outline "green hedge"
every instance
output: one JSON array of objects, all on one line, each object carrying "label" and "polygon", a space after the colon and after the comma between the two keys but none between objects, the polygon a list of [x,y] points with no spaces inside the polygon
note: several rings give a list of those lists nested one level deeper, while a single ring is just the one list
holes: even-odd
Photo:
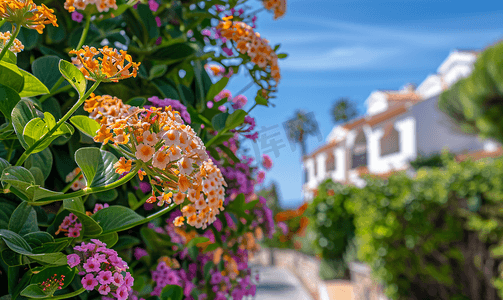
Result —
[{"label": "green hedge", "polygon": [[[376,277],[386,288],[387,295],[393,299],[500,299],[503,295],[503,282],[500,271],[503,254],[503,159],[458,163],[453,160],[446,161],[444,169],[420,169],[414,180],[402,173],[391,176],[387,181],[368,177],[366,187],[362,189],[343,187],[326,182],[320,188],[319,194],[311,207],[320,217],[317,235],[339,245],[323,249],[325,258],[340,259],[352,234],[347,223],[354,214],[358,258],[371,266]],[[327,186],[334,186],[335,196],[326,195]]]},{"label": "green hedge", "polygon": [[[348,247],[353,241],[355,234],[354,217],[352,213],[348,211],[347,207],[352,196],[357,189],[354,187],[346,186],[327,180],[320,185],[318,189],[318,196],[313,200],[308,212],[311,219],[311,222],[315,224],[316,232],[315,247],[320,253],[326,267],[332,269],[335,278],[343,278],[348,276],[348,262],[344,259],[345,255],[348,251]],[[327,278],[329,272],[322,272],[322,277]]]}]

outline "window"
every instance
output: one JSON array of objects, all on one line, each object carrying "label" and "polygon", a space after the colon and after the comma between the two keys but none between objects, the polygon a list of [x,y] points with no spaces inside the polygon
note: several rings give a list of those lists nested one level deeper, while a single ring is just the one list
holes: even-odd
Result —
[{"label": "window", "polygon": [[383,156],[391,154],[400,152],[400,139],[399,132],[394,128],[395,127],[391,124],[386,127],[385,132],[382,138],[381,139],[380,144],[381,156]]},{"label": "window", "polygon": [[308,181],[308,170],[304,170],[304,183],[307,183]]},{"label": "window", "polygon": [[334,171],[336,166],[335,163],[335,157],[332,149],[331,151],[327,152],[327,157],[326,168],[327,172]]},{"label": "window", "polygon": [[317,178],[318,174],[318,163],[315,157],[314,160],[314,178]]},{"label": "window", "polygon": [[351,163],[352,169],[354,169],[361,166],[365,166],[367,165],[367,161],[366,140],[365,135],[363,131],[360,131],[357,136],[356,136],[354,145],[352,151]]}]

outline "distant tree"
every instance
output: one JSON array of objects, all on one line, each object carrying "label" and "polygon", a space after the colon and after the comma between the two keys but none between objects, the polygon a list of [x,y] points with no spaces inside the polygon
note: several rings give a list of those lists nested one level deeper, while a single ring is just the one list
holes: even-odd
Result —
[{"label": "distant tree", "polygon": [[358,111],[355,103],[348,98],[342,97],[333,103],[331,111],[332,119],[335,124],[348,121],[354,118],[358,115]]},{"label": "distant tree", "polygon": [[280,211],[281,211],[280,203],[280,199],[278,189],[278,185],[277,183],[273,181],[269,186],[262,189],[255,193],[259,196],[260,196],[264,197],[267,201],[267,205],[272,211],[274,215]]},{"label": "distant tree", "polygon": [[313,113],[307,113],[302,110],[297,110],[292,118],[288,120],[285,124],[285,128],[286,132],[288,138],[291,142],[299,144],[301,148],[301,154],[303,158],[306,154],[306,140],[309,135],[315,135],[319,134],[319,129]]}]

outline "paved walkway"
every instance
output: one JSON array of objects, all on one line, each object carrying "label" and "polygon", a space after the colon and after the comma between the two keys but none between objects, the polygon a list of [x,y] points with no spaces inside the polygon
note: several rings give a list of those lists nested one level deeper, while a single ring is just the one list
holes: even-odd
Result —
[{"label": "paved walkway", "polygon": [[257,286],[257,293],[255,299],[258,300],[312,300],[312,298],[302,285],[296,276],[287,270],[282,268],[272,267],[256,266],[252,268],[260,273],[260,280]]}]

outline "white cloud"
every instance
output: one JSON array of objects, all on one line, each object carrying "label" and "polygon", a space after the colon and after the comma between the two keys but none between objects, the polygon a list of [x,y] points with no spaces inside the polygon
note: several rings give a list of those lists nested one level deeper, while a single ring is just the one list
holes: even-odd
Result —
[{"label": "white cloud", "polygon": [[431,53],[444,50],[447,57],[448,52],[456,48],[475,49],[486,46],[486,40],[497,40],[503,31],[496,29],[481,31],[452,31],[440,28],[435,30],[420,30],[416,28],[375,26],[315,18],[299,17],[293,17],[288,20],[289,25],[293,22],[302,29],[294,31],[284,31],[278,28],[264,33],[272,44],[282,43],[281,50],[289,52],[289,58],[281,62],[280,66],[284,69],[295,71],[318,70],[340,70],[390,67],[394,68],[411,67],[418,64]]}]

